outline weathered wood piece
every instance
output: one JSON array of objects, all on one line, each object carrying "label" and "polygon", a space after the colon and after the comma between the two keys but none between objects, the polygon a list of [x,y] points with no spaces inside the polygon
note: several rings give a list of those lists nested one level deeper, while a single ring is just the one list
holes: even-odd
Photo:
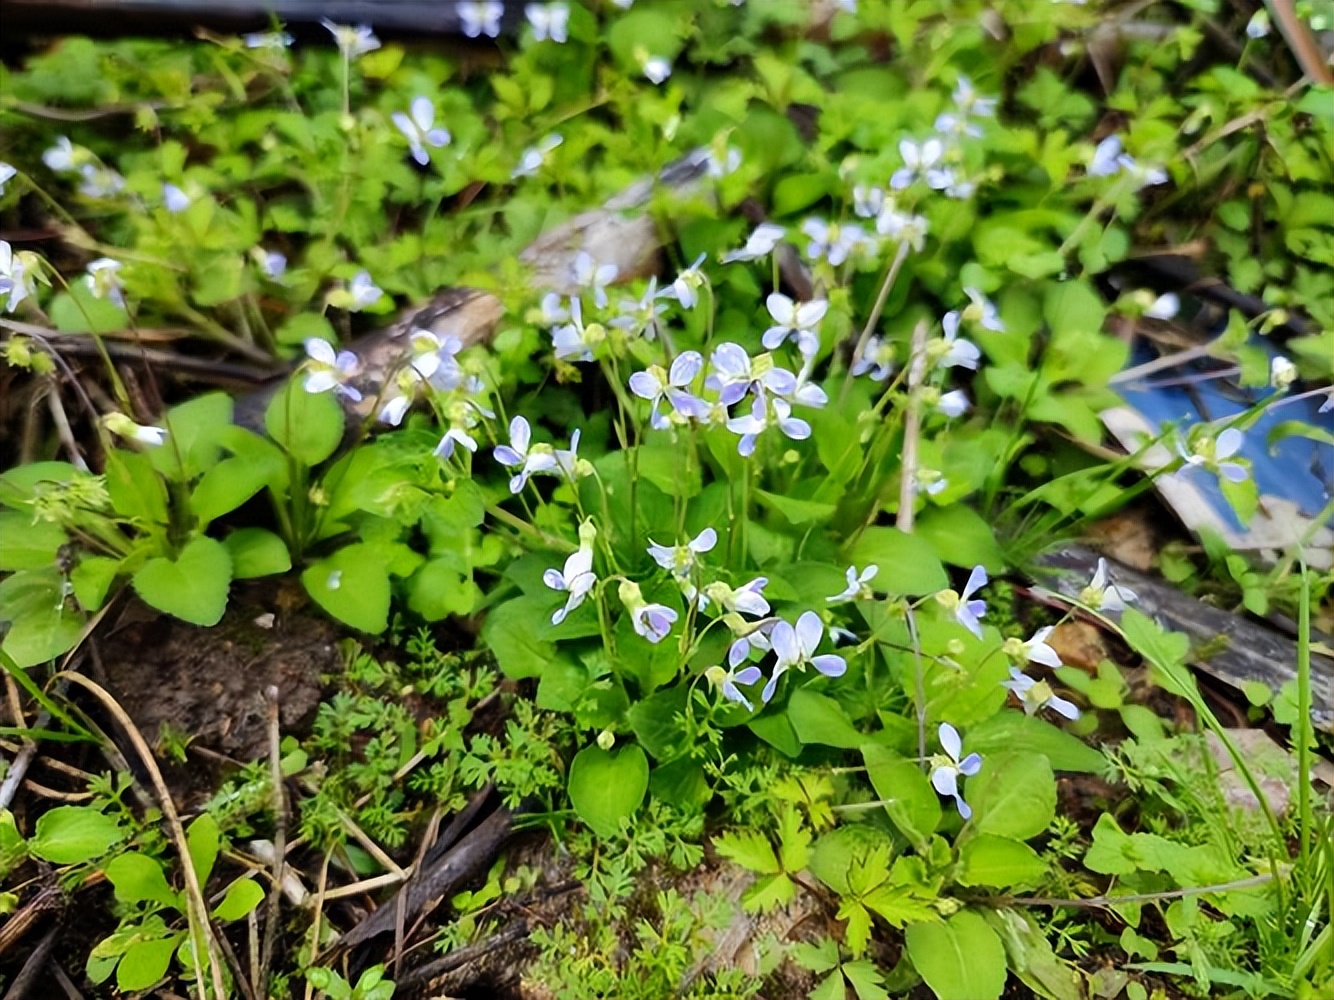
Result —
[{"label": "weathered wood piece", "polygon": [[[519,257],[531,269],[533,289],[567,294],[575,291],[574,263],[579,253],[588,253],[597,265],[614,264],[617,268],[617,283],[652,274],[658,270],[662,236],[646,208],[655,191],[666,188],[684,196],[707,172],[707,151],[697,150],[666,166],[656,177],[638,181],[598,208],[579,214],[538,237]],[[426,330],[440,337],[455,336],[467,347],[489,338],[504,315],[504,306],[488,292],[464,288],[448,288],[438,291],[428,302],[403,311],[392,324],[358,338],[344,348],[357,356],[361,371],[354,384],[364,396],[358,404],[339,397],[353,422],[368,416],[388,375],[404,363],[412,330]],[[238,424],[256,430],[262,427],[264,408],[282,383],[280,379],[236,398],[235,419]]]},{"label": "weathered wood piece", "polygon": [[[1112,569],[1116,582],[1132,589],[1138,597],[1136,607],[1165,627],[1188,635],[1195,646],[1212,645],[1223,639],[1226,645],[1216,654],[1194,662],[1194,667],[1239,690],[1247,682],[1259,682],[1275,692],[1297,676],[1297,647],[1294,641],[1233,613],[1211,606],[1180,592],[1168,583],[1117,563]],[[1095,571],[1100,553],[1073,544],[1040,558],[1039,582],[1067,598],[1077,598]],[[1312,719],[1316,727],[1334,734],[1334,659],[1312,652],[1311,661]]]}]

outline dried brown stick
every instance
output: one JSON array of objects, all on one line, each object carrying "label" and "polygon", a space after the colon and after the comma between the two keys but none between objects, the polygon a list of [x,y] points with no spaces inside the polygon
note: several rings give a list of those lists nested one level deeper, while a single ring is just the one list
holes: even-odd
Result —
[{"label": "dried brown stick", "polygon": [[271,790],[275,824],[272,881],[267,902],[263,943],[258,968],[251,970],[255,992],[263,997],[268,994],[268,974],[274,953],[280,916],[288,817],[283,773],[281,763],[281,749],[279,701],[279,692],[276,686],[269,686],[264,693],[267,706]]},{"label": "dried brown stick", "polygon": [[28,995],[45,969],[59,934],[59,926],[51,928],[43,937],[27,958],[5,994],[3,1000],[24,1000]]}]

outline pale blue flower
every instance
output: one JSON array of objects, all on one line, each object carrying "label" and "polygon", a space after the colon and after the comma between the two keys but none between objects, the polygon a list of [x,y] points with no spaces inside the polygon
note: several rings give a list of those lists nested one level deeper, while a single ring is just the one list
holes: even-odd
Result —
[{"label": "pale blue flower", "polygon": [[930,774],[930,780],[937,793],[954,798],[960,816],[966,821],[971,817],[972,811],[961,794],[959,783],[960,777],[977,775],[983,761],[978,753],[971,753],[961,760],[962,743],[957,730],[947,723],[941,723],[938,730],[938,738],[946,756],[937,755],[933,760],[934,766]]},{"label": "pale blue flower", "polygon": [[241,36],[246,49],[269,49],[280,50],[290,47],[293,42],[293,36],[286,32],[262,32],[248,33]]},{"label": "pale blue flower", "polygon": [[352,303],[348,306],[350,311],[358,311],[373,305],[379,301],[383,294],[382,290],[375,285],[367,271],[362,270],[355,275],[349,284],[348,289]]},{"label": "pale blue flower", "polygon": [[686,391],[704,366],[703,358],[697,351],[686,351],[673,360],[669,372],[653,364],[646,371],[633,373],[629,380],[629,387],[634,394],[651,402],[650,425],[656,429],[668,429],[672,422],[661,408],[664,401],[668,403],[672,411],[684,419],[705,419],[708,415],[709,405]]},{"label": "pale blue flower", "polygon": [[659,293],[662,297],[677,300],[684,309],[692,310],[698,302],[698,289],[706,283],[707,279],[700,269],[706,258],[707,254],[700,254],[692,264],[680,273],[670,286]]},{"label": "pale blue flower", "polygon": [[787,231],[784,227],[766,222],[758,225],[741,249],[727,253],[720,259],[723,264],[741,261],[754,261],[765,257],[772,253]]},{"label": "pale blue flower", "polygon": [[79,193],[91,198],[109,198],[121,192],[125,185],[125,179],[115,171],[101,164],[84,163],[79,169],[81,181],[78,187]]},{"label": "pale blue flower", "polygon": [[504,7],[500,0],[460,0],[456,4],[462,30],[465,36],[475,39],[483,35],[494,38],[499,36]]},{"label": "pale blue flower", "polygon": [[191,199],[185,191],[175,184],[165,183],[163,187],[163,193],[164,205],[168,212],[175,214],[185,211],[191,205]]},{"label": "pale blue flower", "polygon": [[309,338],[303,343],[308,358],[303,388],[310,393],[320,393],[332,390],[336,393],[354,401],[358,401],[363,397],[358,390],[347,383],[360,372],[360,364],[356,355],[349,351],[336,352],[331,344],[321,338]]},{"label": "pale blue flower", "polygon": [[979,619],[985,615],[987,610],[985,601],[978,599],[971,599],[973,594],[988,583],[988,577],[985,568],[979,565],[974,567],[961,594],[954,612],[956,620],[967,628],[980,639],[983,636]]},{"label": "pale blue flower", "polygon": [[851,376],[856,377],[869,373],[873,381],[882,382],[887,380],[894,370],[895,349],[893,343],[878,334],[873,334],[867,341],[861,357],[855,360],[851,368]]},{"label": "pale blue flower", "polygon": [[848,260],[850,256],[861,248],[870,245],[870,239],[859,225],[830,223],[813,216],[802,223],[801,230],[810,240],[807,249],[807,255],[813,262],[824,258],[835,268]]},{"label": "pale blue flower", "polygon": [[380,48],[381,44],[369,25],[364,24],[355,26],[339,25],[323,17],[320,22],[332,35],[344,59],[353,59]]},{"label": "pale blue flower", "polygon": [[4,195],[8,182],[17,175],[17,169],[7,162],[0,161],[0,198]]},{"label": "pale blue flower", "polygon": [[547,587],[567,594],[566,604],[552,613],[551,622],[557,625],[564,621],[570,612],[580,606],[596,584],[597,578],[593,571],[593,552],[590,545],[581,544],[579,548],[567,558],[561,570],[550,568],[544,572],[543,581]]},{"label": "pale blue flower", "polygon": [[943,394],[935,405],[936,411],[952,419],[961,416],[971,408],[971,403],[966,393],[962,390],[952,390]]},{"label": "pale blue flower", "polygon": [[424,166],[430,162],[430,155],[425,147],[441,148],[449,144],[452,137],[447,129],[434,126],[435,108],[430,99],[424,96],[418,96],[411,102],[409,114],[394,112],[391,116],[393,122],[409,143],[411,154],[417,163]]},{"label": "pale blue flower", "polygon": [[977,370],[981,355],[977,346],[967,339],[958,337],[959,323],[959,312],[950,310],[943,318],[942,325],[946,348],[940,356],[940,363],[945,367],[961,366],[972,370]]},{"label": "pale blue flower", "polygon": [[1015,694],[1019,699],[1027,715],[1033,715],[1042,709],[1049,708],[1071,721],[1079,720],[1081,714],[1077,706],[1067,700],[1056,695],[1048,683],[1044,681],[1039,682],[1015,667],[1010,667],[1010,680],[1001,682],[1001,686]]},{"label": "pale blue flower", "polygon": [[533,474],[556,471],[556,460],[554,452],[549,446],[538,446],[535,450],[531,445],[531,427],[524,417],[516,415],[511,421],[509,428],[510,444],[497,446],[493,453],[497,462],[511,468],[518,468],[518,472],[510,480],[509,487],[512,494],[520,493]]},{"label": "pale blue flower", "polygon": [[525,15],[533,29],[534,39],[538,41],[550,40],[559,44],[565,43],[568,39],[568,30],[569,7],[564,3],[551,3],[547,4],[526,4]]},{"label": "pale blue flower", "polygon": [[444,435],[433,451],[434,456],[445,461],[453,455],[456,445],[464,447],[470,452],[476,453],[477,447],[477,442],[465,429],[458,427],[451,427]]},{"label": "pale blue flower", "polygon": [[651,56],[644,59],[641,66],[644,76],[655,85],[661,85],[671,76],[672,66],[669,60],[660,56]]},{"label": "pale blue flower", "polygon": [[731,418],[727,422],[728,429],[739,436],[738,453],[748,458],[753,454],[758,436],[771,426],[777,426],[785,436],[793,440],[807,440],[811,434],[811,427],[805,420],[791,416],[791,405],[784,399],[758,394],[754,400],[750,414]]},{"label": "pale blue flower", "polygon": [[68,137],[62,135],[57,138],[55,144],[43,152],[42,159],[48,168],[58,173],[74,170],[85,157],[84,151],[80,148],[76,149]]},{"label": "pale blue flower", "polygon": [[261,249],[259,259],[261,269],[266,276],[272,280],[277,281],[283,277],[287,268],[288,261],[283,253],[275,251],[265,251]]},{"label": "pale blue flower", "polygon": [[1137,594],[1128,588],[1114,584],[1110,580],[1110,573],[1106,559],[1100,557],[1090,584],[1082,590],[1079,596],[1079,602],[1096,611],[1119,612],[1124,611],[1127,605],[1138,600]]},{"label": "pale blue flower", "polygon": [[766,353],[753,360],[741,346],[731,342],[724,342],[715,348],[710,359],[711,370],[705,381],[705,388],[719,394],[719,402],[725,406],[731,406],[742,400],[748,393],[766,391],[779,395],[784,395],[796,390],[796,377],[789,371],[773,366],[771,358]]},{"label": "pale blue flower", "polygon": [[618,265],[611,263],[598,265],[590,253],[580,250],[573,263],[573,283],[581,289],[592,291],[597,308],[606,308],[608,301],[606,286],[615,280],[619,272]]},{"label": "pale blue flower", "polygon": [[126,306],[119,278],[119,272],[122,266],[120,262],[106,257],[91,261],[87,266],[87,274],[84,280],[87,287],[95,297],[105,299],[122,308]]},{"label": "pale blue flower", "polygon": [[911,139],[901,139],[898,149],[905,165],[891,176],[890,185],[895,190],[905,189],[917,180],[922,178],[933,190],[940,190],[951,185],[953,177],[939,166],[944,156],[944,146],[940,139],[932,137],[919,144]]},{"label": "pale blue flower", "polygon": [[879,567],[873,563],[858,573],[855,566],[848,566],[845,572],[846,580],[846,588],[838,594],[826,598],[827,602],[833,604],[862,599],[870,599],[873,595],[868,584],[878,573]]},{"label": "pale blue flower", "polygon": [[758,666],[750,665],[737,671],[735,663],[726,671],[720,666],[711,667],[705,674],[719,688],[724,698],[743,706],[749,711],[754,711],[754,704],[739,690],[739,685],[752,686],[762,678],[762,672]]},{"label": "pale blue flower", "polygon": [[820,299],[799,303],[781,293],[773,292],[766,299],[766,307],[774,323],[762,335],[763,346],[768,350],[775,350],[787,339],[794,341],[803,357],[812,357],[819,349],[818,327],[829,309],[829,300]]},{"label": "pale blue flower", "polygon": [[1200,436],[1188,447],[1184,441],[1178,441],[1177,451],[1188,465],[1201,467],[1233,483],[1241,483],[1249,477],[1249,471],[1245,465],[1229,460],[1240,451],[1244,444],[1244,433],[1235,427],[1229,427],[1214,437],[1205,434]]},{"label": "pale blue flower", "polygon": [[549,154],[563,143],[563,137],[557,133],[546,136],[534,146],[526,148],[521,155],[519,163],[512,172],[512,179],[534,175],[540,169],[545,165]]},{"label": "pale blue flower", "polygon": [[660,604],[644,604],[644,606],[633,609],[631,613],[632,624],[636,632],[650,642],[656,644],[669,635],[672,627],[678,618],[678,613],[670,607]]},{"label": "pale blue flower", "polygon": [[780,677],[790,669],[804,669],[808,664],[827,677],[840,677],[846,672],[847,666],[844,658],[835,654],[815,654],[823,635],[824,627],[818,615],[811,611],[805,611],[794,625],[781,620],[774,625],[769,637],[776,659],[774,671],[763,691],[762,700],[766,703],[771,700]]}]

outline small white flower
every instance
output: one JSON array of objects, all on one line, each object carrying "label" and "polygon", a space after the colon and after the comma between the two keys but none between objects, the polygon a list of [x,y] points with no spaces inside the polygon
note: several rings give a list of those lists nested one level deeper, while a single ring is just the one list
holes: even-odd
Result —
[{"label": "small white flower", "polygon": [[958,311],[951,311],[942,319],[943,335],[943,349],[940,354],[940,363],[945,367],[958,366],[976,370],[981,357],[979,349],[970,341],[958,337],[959,315]]},{"label": "small white flower", "polygon": [[329,590],[337,590],[341,588],[342,578],[343,574],[342,570],[332,570],[327,578],[326,585]]},{"label": "small white flower", "polygon": [[656,277],[651,277],[640,299],[622,299],[618,305],[619,315],[610,320],[610,325],[624,331],[630,336],[642,335],[649,341],[656,340],[660,317],[668,310],[668,306],[659,300]]},{"label": "small white flower", "polygon": [[267,49],[280,50],[290,47],[293,42],[293,36],[286,32],[258,32],[245,34],[241,37],[247,49]]},{"label": "small white flower", "polygon": [[451,427],[441,439],[433,451],[434,456],[442,460],[446,460],[452,456],[456,445],[462,446],[470,452],[475,453],[477,449],[477,442],[465,429],[458,427]]},{"label": "small white flower", "polygon": [[952,419],[961,416],[970,409],[971,403],[966,393],[962,390],[952,390],[942,395],[936,405],[936,411]]},{"label": "small white flower", "polygon": [[661,409],[663,402],[667,402],[673,413],[684,419],[705,419],[708,415],[708,404],[686,391],[704,366],[703,358],[697,351],[686,351],[673,360],[669,371],[665,371],[658,365],[651,365],[647,370],[632,374],[629,380],[629,387],[634,394],[651,402],[650,424],[654,429],[663,430],[671,427],[671,420]]},{"label": "small white flower", "polygon": [[347,307],[352,311],[358,311],[373,305],[379,301],[383,294],[382,290],[374,284],[367,271],[363,270],[355,275],[349,285],[348,290],[351,297],[351,304]]},{"label": "small white flower", "polygon": [[113,413],[103,417],[103,423],[107,429],[119,436],[152,447],[159,447],[165,442],[168,436],[167,430],[161,427],[140,425],[122,413]]},{"label": "small white flower", "polygon": [[570,323],[553,329],[552,334],[553,347],[556,358],[577,362],[590,362],[594,360],[594,350],[605,338],[607,330],[599,323],[584,324],[582,313],[582,303],[578,297],[572,297],[570,304]]},{"label": "small white flower", "polygon": [[651,56],[644,59],[641,66],[644,76],[655,85],[661,85],[671,76],[672,66],[669,60],[660,56]]},{"label": "small white flower", "polygon": [[771,610],[768,602],[762,594],[769,580],[765,577],[757,577],[734,589],[720,581],[708,584],[698,596],[698,604],[701,609],[707,608],[712,602],[718,604],[725,613],[745,614],[755,618],[767,616]]},{"label": "small white flower", "polygon": [[1110,176],[1118,172],[1121,168],[1118,158],[1122,155],[1123,149],[1120,138],[1115,135],[1110,135],[1099,142],[1095,149],[1093,156],[1087,169],[1088,176]]},{"label": "small white flower", "polygon": [[872,598],[873,594],[868,584],[877,575],[879,567],[874,564],[868,566],[859,573],[855,566],[848,566],[845,572],[846,580],[846,588],[838,594],[826,598],[827,602],[832,604],[841,603],[853,600],[867,600]]},{"label": "small white flower", "polygon": [[1239,452],[1244,443],[1244,433],[1235,427],[1228,427],[1214,437],[1206,433],[1198,436],[1189,446],[1184,442],[1178,442],[1178,452],[1188,465],[1201,467],[1234,483],[1239,483],[1248,478],[1249,473],[1247,467],[1239,463],[1227,460]]},{"label": "small white flower", "polygon": [[742,153],[737,147],[729,146],[720,156],[717,150],[712,149],[707,153],[705,161],[707,175],[713,178],[721,178],[731,174],[740,168],[742,161]]},{"label": "small white flower", "polygon": [[98,298],[104,298],[118,306],[125,308],[123,292],[118,276],[122,265],[116,260],[104,257],[93,261],[88,264],[85,283],[93,295]]},{"label": "small white flower", "polygon": [[[717,532],[710,526],[701,531],[695,538],[682,545],[666,546],[653,542],[650,537],[647,552],[662,569],[666,570],[679,581],[688,581],[697,566],[697,557],[713,549],[717,541]],[[693,597],[693,588],[686,596]]]},{"label": "small white flower", "polygon": [[0,239],[0,299],[6,299],[4,309],[8,312],[14,312],[21,302],[33,294],[34,290],[33,277],[25,261],[25,254],[13,252],[11,245],[6,241]]},{"label": "small white flower", "polygon": [[978,753],[972,753],[960,760],[963,745],[956,729],[947,723],[942,723],[938,730],[938,738],[945,755],[932,758],[933,768],[930,773],[930,782],[939,794],[954,798],[960,816],[966,821],[971,817],[972,811],[962,796],[959,786],[960,777],[977,775],[983,761]]},{"label": "small white flower", "polygon": [[814,654],[824,634],[824,626],[818,615],[811,611],[805,611],[794,625],[782,620],[774,625],[769,637],[776,659],[774,670],[762,693],[762,699],[766,704],[773,698],[780,677],[790,669],[804,669],[808,664],[827,677],[835,678],[843,675],[847,668],[846,659],[836,654]]},{"label": "small white flower", "polygon": [[1268,12],[1262,7],[1256,11],[1246,26],[1245,31],[1248,38],[1256,40],[1266,37],[1270,32],[1270,24]]},{"label": "small white flower", "polygon": [[43,161],[50,170],[57,172],[65,172],[77,169],[78,165],[86,158],[86,153],[80,148],[76,150],[69,138],[65,136],[58,136],[55,145],[45,150],[42,155]]},{"label": "small white flower", "polygon": [[1090,584],[1082,590],[1078,598],[1079,602],[1096,611],[1119,612],[1124,611],[1128,604],[1137,600],[1137,594],[1128,588],[1110,583],[1110,574],[1106,559],[1100,557]]},{"label": "small white flower", "polygon": [[895,190],[905,189],[918,179],[924,179],[932,189],[939,190],[949,186],[953,181],[952,175],[937,166],[944,156],[944,145],[938,138],[930,138],[919,144],[909,139],[900,140],[899,151],[905,165],[891,176],[890,185]]},{"label": "small white flower", "polygon": [[1276,356],[1271,359],[1270,374],[1270,386],[1279,389],[1285,389],[1292,385],[1298,377],[1298,370],[1292,362],[1281,356]]},{"label": "small white flower", "polygon": [[164,205],[168,212],[175,214],[185,211],[191,205],[191,198],[185,191],[175,184],[165,183],[163,187],[163,193]]},{"label": "small white flower", "polygon": [[772,223],[765,222],[757,226],[741,249],[727,253],[720,259],[724,264],[741,261],[753,261],[768,256],[774,250],[785,234],[785,228]]},{"label": "small white flower", "polygon": [[435,108],[430,99],[424,96],[417,96],[410,105],[410,115],[395,111],[391,116],[392,120],[401,133],[407,138],[412,156],[417,163],[424,166],[429,163],[430,157],[426,147],[440,148],[450,144],[451,136],[447,129],[434,126]]},{"label": "small white flower", "polygon": [[549,153],[562,144],[564,138],[558,134],[546,135],[537,145],[525,149],[521,155],[519,163],[512,172],[512,179],[534,175],[540,169],[545,165]]},{"label": "small white flower", "polygon": [[600,308],[606,308],[608,301],[606,286],[615,280],[619,272],[618,265],[611,263],[597,264],[591,254],[586,251],[579,251],[573,263],[573,281],[580,289],[591,290],[596,304]]},{"label": "small white flower", "polygon": [[265,275],[272,280],[277,281],[281,279],[287,270],[287,257],[279,251],[265,251],[261,249],[259,253],[259,260],[260,266]]},{"label": "small white flower", "polygon": [[757,394],[749,414],[728,419],[726,425],[729,431],[739,435],[738,454],[748,458],[753,455],[759,435],[771,426],[777,426],[785,436],[793,440],[807,440],[811,434],[811,426],[804,420],[791,416],[791,406],[786,400]]},{"label": "small white flower", "polygon": [[958,593],[952,590],[944,590],[935,595],[937,602],[952,612],[956,620],[981,640],[983,636],[980,620],[986,613],[986,602],[979,599],[971,599],[973,594],[989,581],[984,567],[979,565],[974,567],[962,592]]},{"label": "small white flower", "polygon": [[812,260],[826,259],[834,267],[841,265],[855,252],[871,242],[862,228],[854,224],[830,224],[821,218],[807,218],[802,224],[801,230],[810,240],[807,249],[807,256]]},{"label": "small white flower", "polygon": [[867,341],[863,353],[851,366],[851,373],[854,378],[869,373],[873,381],[882,382],[887,380],[894,370],[895,349],[892,343],[878,334],[873,334]]},{"label": "small white flower", "polygon": [[768,350],[775,350],[786,340],[791,339],[796,343],[802,355],[808,358],[816,353],[819,345],[818,328],[829,308],[829,300],[821,299],[798,303],[782,293],[774,292],[766,298],[766,307],[774,323],[762,336],[763,346]]},{"label": "small white flower", "polygon": [[1027,715],[1033,715],[1045,708],[1049,708],[1071,721],[1078,720],[1081,714],[1078,708],[1071,702],[1056,695],[1050,685],[1045,681],[1037,681],[1025,674],[1018,667],[1010,667],[1010,680],[1001,682],[1001,686],[1017,695]]},{"label": "small white flower", "polygon": [[381,44],[369,25],[364,24],[355,26],[339,25],[323,17],[320,22],[332,35],[344,59],[353,59],[380,48]]},{"label": "small white flower", "polygon": [[956,107],[964,114],[971,114],[980,117],[990,117],[994,116],[997,103],[997,99],[980,97],[976,92],[969,77],[960,75],[952,96]]},{"label": "small white flower", "polygon": [[81,180],[78,186],[79,193],[91,198],[109,198],[121,192],[125,185],[125,179],[115,171],[102,165],[89,163],[85,163],[79,169]]},{"label": "small white flower", "polygon": [[864,218],[876,218],[884,210],[886,198],[884,190],[879,187],[859,184],[854,187],[853,192],[854,211],[857,216]]},{"label": "small white flower", "polygon": [[525,15],[533,29],[534,38],[538,41],[550,40],[559,44],[565,43],[568,39],[568,30],[569,7],[564,3],[552,3],[548,4],[529,4],[525,6]]},{"label": "small white flower", "polygon": [[456,6],[463,33],[470,38],[477,38],[483,35],[494,38],[500,34],[500,22],[504,12],[504,7],[500,0],[458,0]]},{"label": "small white flower", "polygon": [[556,466],[554,452],[549,447],[534,449],[530,447],[531,435],[530,425],[524,417],[515,415],[511,421],[509,428],[510,444],[497,446],[494,450],[495,460],[510,468],[519,467],[519,471],[511,478],[509,486],[512,494],[518,494],[533,474],[554,471]]},{"label": "small white flower", "polygon": [[709,667],[705,674],[706,678],[720,690],[724,698],[744,706],[749,712],[754,710],[753,704],[740,690],[738,685],[752,686],[760,680],[762,673],[758,666],[750,665],[738,670],[739,663],[729,664],[729,669],[725,670],[720,666]]},{"label": "small white flower", "polygon": [[1159,320],[1170,320],[1176,316],[1180,307],[1179,297],[1174,293],[1170,292],[1157,297],[1148,307],[1144,313],[1146,317]]},{"label": "small white flower", "polygon": [[554,590],[567,593],[566,604],[552,613],[551,622],[558,625],[574,610],[582,604],[597,582],[597,578],[593,571],[593,553],[591,545],[581,543],[580,547],[568,557],[561,570],[547,569],[543,576],[544,584]]},{"label": "small white flower", "polygon": [[919,252],[923,249],[928,231],[928,223],[924,217],[896,211],[892,203],[888,202],[876,219],[876,229],[879,234],[890,238],[900,243],[906,243],[915,251]]},{"label": "small white flower", "polygon": [[995,305],[978,290],[970,287],[965,287],[964,291],[970,300],[970,304],[962,310],[961,318],[966,321],[977,323],[985,329],[995,332],[1004,332],[1005,328]]},{"label": "small white flower", "polygon": [[692,264],[680,273],[672,284],[660,293],[662,297],[677,300],[686,310],[692,310],[698,302],[698,289],[707,282],[707,278],[700,269],[706,258],[707,254],[700,254]]},{"label": "small white flower", "polygon": [[360,391],[347,383],[360,372],[360,362],[355,354],[349,351],[336,352],[328,342],[319,338],[310,338],[305,341],[304,346],[308,358],[303,388],[310,393],[320,393],[332,390],[354,401],[359,401],[362,397]]},{"label": "small white flower", "polygon": [[16,176],[17,172],[16,168],[6,162],[0,161],[0,198],[4,195],[8,182]]},{"label": "small white flower", "polygon": [[1022,641],[1016,638],[1007,639],[1004,646],[1005,652],[1014,659],[1023,662],[1032,662],[1055,669],[1063,665],[1056,651],[1046,641],[1054,630],[1054,626],[1047,626],[1040,629],[1027,641]]}]

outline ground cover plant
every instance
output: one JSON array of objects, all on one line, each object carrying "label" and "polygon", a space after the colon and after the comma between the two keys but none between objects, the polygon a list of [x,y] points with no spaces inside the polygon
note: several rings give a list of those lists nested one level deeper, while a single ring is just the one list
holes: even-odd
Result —
[{"label": "ground cover plant", "polygon": [[[1322,748],[1311,722],[1311,624],[1327,614],[1331,579],[1299,544],[1262,566],[1207,540],[1202,554],[1177,548],[1163,569],[1233,607],[1274,606],[1297,621],[1296,683],[1249,694],[1285,727],[1277,776],[1264,774],[1188,666],[1199,650],[1155,622],[1103,561],[1072,600],[1030,587],[1042,551],[1126,506],[1180,468],[1204,469],[1243,523],[1261,503],[1242,445],[1257,418],[1329,383],[1334,352],[1334,92],[1295,64],[1263,9],[1208,2],[1132,6],[1033,2],[641,3],[532,4],[503,36],[500,4],[457,3],[470,48],[395,44],[356,24],[170,42],[63,39],[5,70],[0,320],[15,399],[0,490],[0,610],[12,740],[80,751],[76,791],[0,803],[0,864],[10,911],[47,886],[105,907],[104,928],[60,960],[92,996],[166,989],[198,996],[391,997],[425,990],[402,946],[347,952],[339,938],[425,865],[429,835],[490,794],[542,848],[489,862],[412,936],[446,958],[505,936],[514,913],[568,900],[526,930],[527,996],[1000,997],[1008,986],[1039,996],[1324,996],[1334,989],[1334,821],[1311,776]],[[136,714],[87,676],[114,620],[133,604],[205,630],[270,577],[276,612],[328,615],[349,637],[311,725],[284,735],[272,702],[267,755],[237,762],[183,815],[142,737],[111,762],[95,756]],[[1107,448],[1100,419],[1131,350],[1122,330],[1191,312],[1189,296],[1131,280],[1135,255],[1197,240],[1208,264],[1266,310],[1226,316],[1209,350],[1232,360],[1260,401],[1232,419],[1166,428],[1129,455]],[[646,205],[665,249],[660,266],[630,274],[584,249],[544,288],[522,253],[544,232],[684,160],[697,179],[656,189]],[[453,285],[489,292],[504,314],[484,340],[409,329],[386,372],[348,348],[396,312]],[[209,367],[282,376],[258,407],[197,385]],[[1094,623],[1113,645],[1087,669],[1063,661],[1059,639],[1075,622]],[[1309,323],[1281,365],[1255,344],[1300,312]],[[716,962],[717,944],[745,917],[757,922],[744,962]],[[1328,4],[1274,5],[1319,33],[1332,25]],[[208,753],[169,731],[157,756]],[[1231,768],[1254,805],[1241,809],[1216,773]],[[1324,432],[1294,419],[1270,440]],[[688,880],[730,871],[736,892]]]}]

